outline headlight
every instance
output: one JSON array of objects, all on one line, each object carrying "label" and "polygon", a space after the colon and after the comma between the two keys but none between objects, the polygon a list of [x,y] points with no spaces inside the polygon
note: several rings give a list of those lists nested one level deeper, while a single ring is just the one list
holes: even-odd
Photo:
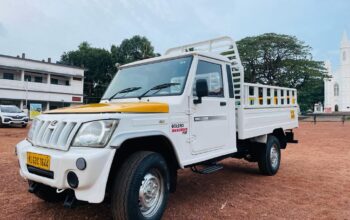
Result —
[{"label": "headlight", "polygon": [[100,121],[95,121],[84,123],[83,123],[74,139],[72,146],[75,147],[104,147],[109,140],[119,122],[119,120],[98,120]]},{"label": "headlight", "polygon": [[39,122],[39,121],[38,119],[34,119],[32,122],[31,126],[28,133],[28,140],[33,140],[33,137],[35,129]]}]

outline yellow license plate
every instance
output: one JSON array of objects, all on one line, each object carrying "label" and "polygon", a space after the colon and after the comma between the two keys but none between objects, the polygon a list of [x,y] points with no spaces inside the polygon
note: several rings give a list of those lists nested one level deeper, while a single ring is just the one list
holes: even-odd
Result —
[{"label": "yellow license plate", "polygon": [[50,170],[50,156],[46,155],[39,154],[30,152],[27,152],[27,164],[31,166],[33,166],[42,169],[46,170]]}]

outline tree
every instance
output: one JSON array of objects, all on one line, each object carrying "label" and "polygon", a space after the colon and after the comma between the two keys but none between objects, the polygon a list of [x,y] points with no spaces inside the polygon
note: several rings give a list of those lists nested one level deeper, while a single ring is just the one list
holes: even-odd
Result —
[{"label": "tree", "polygon": [[87,103],[98,102],[101,98],[109,83],[117,72],[116,63],[123,64],[147,58],[156,56],[153,47],[146,37],[135,36],[130,39],[123,40],[120,46],[111,45],[111,51],[101,48],[95,48],[85,41],[78,46],[78,50],[68,51],[70,52],[64,52],[59,63],[70,65],[81,66],[86,68],[84,82],[84,102]]},{"label": "tree", "polygon": [[267,33],[257,36],[251,37],[247,37],[237,42],[239,52],[245,72],[245,81],[247,82],[289,87],[298,89],[298,99],[301,110],[304,111],[313,107],[314,103],[323,101],[323,79],[327,76],[325,71],[323,62],[312,60],[311,47],[307,45],[293,36],[271,33]]},{"label": "tree", "polygon": [[143,37],[136,35],[130,39],[126,39],[122,41],[122,43],[118,46],[112,45],[111,50],[112,58],[115,63],[124,64],[139,60],[150,58],[156,56],[155,52],[154,54],[154,49],[149,40],[145,37]]},{"label": "tree", "polygon": [[78,50],[73,51],[65,52],[61,57],[60,63],[71,65],[80,66],[86,68],[84,80],[84,96],[85,102],[97,102],[103,93],[100,86],[105,84],[111,80],[111,76],[108,71],[112,68],[113,64],[111,55],[108,50],[92,47],[88,42],[83,42],[78,46]]}]

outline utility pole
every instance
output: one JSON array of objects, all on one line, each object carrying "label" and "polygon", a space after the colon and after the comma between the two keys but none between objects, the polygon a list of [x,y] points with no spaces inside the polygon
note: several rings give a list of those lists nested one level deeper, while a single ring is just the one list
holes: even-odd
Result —
[{"label": "utility pole", "polygon": [[26,81],[26,96],[25,105],[27,109],[29,108],[27,108],[28,104],[28,93],[29,79],[28,78],[24,81]]}]

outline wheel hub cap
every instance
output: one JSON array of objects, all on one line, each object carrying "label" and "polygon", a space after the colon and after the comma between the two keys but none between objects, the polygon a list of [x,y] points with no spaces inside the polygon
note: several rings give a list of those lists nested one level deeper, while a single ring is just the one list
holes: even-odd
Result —
[{"label": "wheel hub cap", "polygon": [[162,202],[164,194],[163,184],[163,180],[162,177],[158,171],[153,170],[145,175],[141,184],[139,191],[139,205],[141,213],[146,217],[150,217],[154,215],[157,211]]},{"label": "wheel hub cap", "polygon": [[270,156],[271,166],[275,169],[277,168],[279,161],[279,153],[277,149],[277,146],[275,145],[274,144],[271,148],[270,152]]}]

